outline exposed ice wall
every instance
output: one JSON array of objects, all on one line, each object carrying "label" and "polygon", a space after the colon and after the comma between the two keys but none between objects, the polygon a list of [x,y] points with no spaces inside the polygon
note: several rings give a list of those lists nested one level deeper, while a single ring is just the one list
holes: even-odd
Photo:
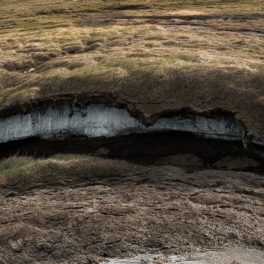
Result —
[{"label": "exposed ice wall", "polygon": [[240,122],[228,117],[213,118],[205,117],[200,115],[190,114],[178,115],[172,118],[160,118],[153,126],[147,127],[142,124],[136,119],[130,116],[128,112],[124,109],[119,109],[98,104],[94,104],[83,108],[79,108],[70,104],[63,103],[55,106],[49,106],[36,109],[34,113],[24,114],[19,114],[5,118],[0,120],[0,143],[32,137],[38,137],[48,139],[69,137],[73,135],[80,136],[86,136],[91,138],[104,136],[109,137],[125,135],[132,133],[142,133],[162,131],[187,131],[208,138],[212,138],[230,140],[241,140],[244,127]]}]

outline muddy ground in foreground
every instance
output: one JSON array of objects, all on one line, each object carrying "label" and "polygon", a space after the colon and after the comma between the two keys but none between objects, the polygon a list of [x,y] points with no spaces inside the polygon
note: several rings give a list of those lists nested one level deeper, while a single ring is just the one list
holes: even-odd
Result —
[{"label": "muddy ground in foreground", "polygon": [[171,166],[136,166],[128,173],[101,179],[92,179],[81,183],[33,190],[21,193],[1,189],[0,202],[1,206],[0,225],[0,263],[97,263],[107,258],[120,257],[127,257],[140,254],[157,254],[174,255],[186,252],[197,252],[205,249],[238,246],[253,248],[263,250],[264,246],[264,177],[255,173],[208,170],[196,171],[189,173],[180,168]]}]

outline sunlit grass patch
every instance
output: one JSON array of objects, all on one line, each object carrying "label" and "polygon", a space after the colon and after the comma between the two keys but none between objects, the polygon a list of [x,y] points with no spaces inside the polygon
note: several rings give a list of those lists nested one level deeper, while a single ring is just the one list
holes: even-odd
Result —
[{"label": "sunlit grass patch", "polygon": [[[139,0],[125,1],[84,1],[48,0],[44,2],[29,0],[25,2],[13,0],[3,2],[0,12],[2,20],[0,22],[0,109],[12,106],[16,103],[22,103],[64,94],[79,94],[90,95],[110,94],[127,102],[134,102],[137,108],[148,116],[168,108],[175,109],[190,107],[199,111],[220,108],[246,116],[250,114],[254,117],[262,105],[263,83],[264,38],[259,35],[250,35],[248,31],[264,32],[264,13],[261,0],[225,1],[218,0],[192,1],[162,1],[150,0],[143,4]],[[250,122],[255,118],[245,118],[246,122]],[[262,127],[261,122],[252,122]]]},{"label": "sunlit grass patch", "polygon": [[35,159],[32,157],[24,157],[14,156],[0,161],[0,184],[1,188],[12,189],[23,191],[35,188],[46,187],[54,185],[63,185],[75,183],[82,181],[90,181],[97,180],[101,178],[119,176],[131,170],[131,165],[125,161],[102,159],[103,158],[82,155],[64,154],[58,154],[47,159]]}]

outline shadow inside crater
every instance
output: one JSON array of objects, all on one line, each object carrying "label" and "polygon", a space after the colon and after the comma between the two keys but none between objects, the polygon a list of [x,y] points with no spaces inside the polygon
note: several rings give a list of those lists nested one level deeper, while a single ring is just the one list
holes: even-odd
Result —
[{"label": "shadow inside crater", "polygon": [[257,159],[259,158],[252,153],[249,153],[243,146],[242,142],[238,141],[228,141],[216,139],[211,139],[199,137],[191,133],[174,131],[170,132],[166,132],[139,134],[133,134],[122,136],[108,138],[104,137],[93,138],[81,137],[73,137],[62,140],[48,140],[36,138],[31,138],[4,143],[0,144],[0,157],[3,158],[15,155],[25,155],[37,157],[48,157],[58,153],[64,153],[94,155],[115,158],[130,159],[141,164],[154,162],[158,158],[165,156],[183,154],[189,154],[194,155],[202,159],[205,165],[211,165],[220,159],[229,156],[233,157],[244,156],[251,157]]}]

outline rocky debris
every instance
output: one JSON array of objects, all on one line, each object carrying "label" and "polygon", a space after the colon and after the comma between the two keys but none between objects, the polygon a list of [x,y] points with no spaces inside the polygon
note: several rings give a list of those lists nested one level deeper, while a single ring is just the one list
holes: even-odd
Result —
[{"label": "rocky debris", "polygon": [[242,171],[249,170],[254,170],[260,166],[260,164],[256,161],[247,157],[236,157],[236,158],[228,156],[216,162],[213,166],[214,167],[218,169],[233,170],[238,170]]},{"label": "rocky debris", "polygon": [[17,192],[11,191],[9,192],[7,192],[4,197],[6,198],[13,197],[17,195]]},{"label": "rocky debris", "polygon": [[180,155],[175,155],[162,158],[157,160],[156,163],[158,165],[164,165],[181,166],[199,166],[199,167],[204,165],[204,161],[198,157],[194,155],[186,154],[178,154]]},{"label": "rocky debris", "polygon": [[28,71],[24,71],[24,73],[30,73],[35,71],[35,68],[31,67]]},{"label": "rocky debris", "polygon": [[12,239],[9,239],[8,242],[11,247],[14,251],[19,252],[21,251],[23,247],[23,242],[25,241],[21,238],[20,238],[16,240]]},{"label": "rocky debris", "polygon": [[[47,264],[62,263],[97,263],[115,258],[127,258],[141,254],[152,254],[177,255],[183,252],[199,252],[207,248],[227,246],[229,249],[235,246],[263,248],[262,242],[264,235],[264,201],[260,195],[264,190],[264,177],[255,173],[211,170],[202,170],[187,174],[183,169],[168,165],[164,166],[132,166],[128,173],[98,179],[93,178],[63,186],[52,186],[48,188],[33,189],[7,199],[4,196],[8,190],[0,188],[0,202],[1,206],[0,223],[0,263],[43,263]],[[216,263],[225,263],[229,264],[237,258],[231,258],[229,262],[219,261],[220,257]],[[222,256],[235,256],[225,251]],[[156,259],[154,263],[162,263],[160,259]],[[262,263],[250,261],[245,263]]]}]

